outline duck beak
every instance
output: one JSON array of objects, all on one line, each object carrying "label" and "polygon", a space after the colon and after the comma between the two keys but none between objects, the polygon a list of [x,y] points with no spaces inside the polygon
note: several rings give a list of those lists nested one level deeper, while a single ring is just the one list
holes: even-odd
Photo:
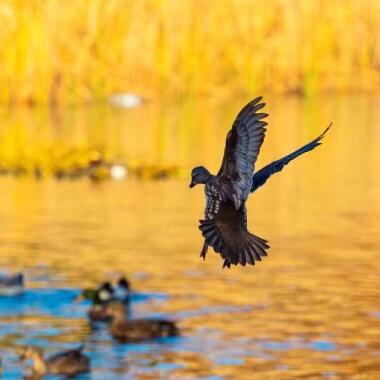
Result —
[{"label": "duck beak", "polygon": [[195,185],[196,184],[192,181],[189,186],[191,188],[193,188]]}]

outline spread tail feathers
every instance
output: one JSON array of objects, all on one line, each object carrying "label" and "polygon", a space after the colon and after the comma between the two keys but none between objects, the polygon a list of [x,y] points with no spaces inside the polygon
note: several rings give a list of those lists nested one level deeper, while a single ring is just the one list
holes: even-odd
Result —
[{"label": "spread tail feathers", "polygon": [[199,227],[205,239],[205,244],[212,246],[217,253],[219,253],[224,260],[223,268],[226,267],[230,268],[231,264],[236,265],[240,264],[244,266],[247,264],[254,265],[256,261],[261,261],[261,258],[267,255],[266,251],[269,247],[266,240],[250,233],[246,230],[239,229],[235,230],[233,234],[227,234],[223,235],[214,220],[200,220],[200,225]]}]

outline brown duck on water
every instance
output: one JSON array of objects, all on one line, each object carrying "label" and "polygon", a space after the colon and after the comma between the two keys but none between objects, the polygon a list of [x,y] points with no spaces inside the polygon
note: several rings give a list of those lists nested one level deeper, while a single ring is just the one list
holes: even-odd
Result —
[{"label": "brown duck on water", "polygon": [[122,304],[124,308],[128,308],[130,301],[130,289],[128,281],[124,278],[121,278],[118,283],[117,287],[115,288],[108,282],[103,283],[99,288],[95,289],[84,289],[78,299],[87,299],[92,301],[92,305],[88,312],[89,319],[94,322],[106,322],[110,320],[110,317],[105,313],[109,305],[115,303]]},{"label": "brown duck on water", "polygon": [[109,326],[109,330],[112,336],[119,341],[130,342],[138,342],[150,340],[158,338],[178,336],[179,334],[179,330],[174,322],[162,319],[141,319],[127,320],[126,315],[125,306],[116,303],[108,305],[106,312],[107,315],[113,319]]},{"label": "brown duck on water", "polygon": [[29,359],[33,361],[33,369],[34,375],[41,376],[49,374],[56,374],[69,376],[73,376],[82,373],[90,372],[90,360],[86,355],[82,353],[83,347],[58,353],[44,360],[42,349],[34,347],[26,347],[22,352],[20,356],[21,360],[27,360]]}]

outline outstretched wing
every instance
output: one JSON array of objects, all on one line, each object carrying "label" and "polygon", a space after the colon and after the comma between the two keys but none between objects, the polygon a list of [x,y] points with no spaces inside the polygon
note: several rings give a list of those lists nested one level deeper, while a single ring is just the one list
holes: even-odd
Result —
[{"label": "outstretched wing", "polygon": [[227,135],[226,144],[223,160],[218,176],[225,182],[231,183],[233,192],[230,197],[233,201],[236,208],[239,208],[242,202],[246,201],[251,189],[254,166],[262,144],[264,139],[266,129],[264,127],[268,124],[261,120],[269,115],[265,113],[257,113],[257,111],[264,107],[265,103],[260,103],[262,97],[258,97],[247,104],[239,113],[233,124],[232,128]]},{"label": "outstretched wing", "polygon": [[280,159],[275,161],[256,172],[253,177],[252,182],[251,192],[253,192],[259,187],[263,185],[268,179],[272,175],[282,170],[284,166],[290,162],[297,157],[307,152],[312,150],[322,144],[320,142],[330,128],[332,124],[330,124],[328,128],[326,128],[322,134],[315,139],[310,142],[297,150],[286,156]]}]

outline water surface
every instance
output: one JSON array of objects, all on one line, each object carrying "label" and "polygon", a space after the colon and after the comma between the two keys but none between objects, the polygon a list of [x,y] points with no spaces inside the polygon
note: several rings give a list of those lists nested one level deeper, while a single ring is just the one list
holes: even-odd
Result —
[{"label": "water surface", "polygon": [[[132,178],[122,182],[58,181],[48,177],[39,181],[29,178],[0,178],[0,267],[26,272],[28,289],[24,295],[13,299],[0,299],[0,350],[6,379],[20,379],[22,371],[15,353],[16,346],[34,344],[46,347],[48,353],[84,344],[92,359],[93,372],[82,379],[295,379],[374,379],[380,377],[380,262],[380,188],[378,143],[380,138],[379,98],[353,95],[317,99],[281,98],[268,99],[269,126],[258,167],[289,152],[316,136],[333,120],[334,126],[321,147],[291,164],[273,178],[248,201],[250,231],[269,240],[271,247],[268,257],[254,267],[221,269],[222,260],[211,251],[204,263],[199,258],[202,240],[197,227],[204,205],[202,188],[188,189],[188,171],[193,165],[203,164],[217,172],[223,151],[226,132],[243,99],[224,104],[188,102],[180,105],[152,105],[129,111],[102,106],[63,110],[55,114],[45,110],[25,110],[1,111],[0,133],[4,144],[20,151],[61,146],[99,148],[128,163],[174,165],[180,168],[179,178],[162,181],[143,181]],[[91,330],[86,319],[87,304],[72,302],[80,289],[121,273],[128,275],[137,294],[132,305],[134,316],[163,316],[177,320],[183,333],[181,337],[148,344],[119,344],[112,341],[105,328]]]}]

